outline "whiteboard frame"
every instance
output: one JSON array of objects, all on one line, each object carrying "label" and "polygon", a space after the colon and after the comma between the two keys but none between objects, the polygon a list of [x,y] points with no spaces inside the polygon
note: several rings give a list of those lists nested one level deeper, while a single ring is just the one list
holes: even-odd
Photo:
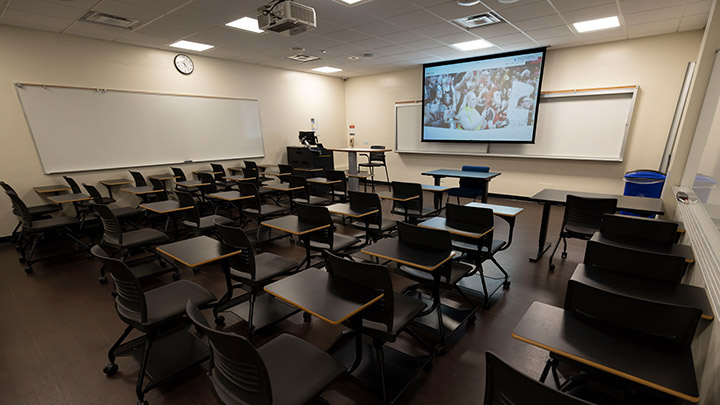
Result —
[{"label": "whiteboard frame", "polygon": [[16,82],[14,85],[22,111],[36,151],[45,174],[74,173],[93,171],[114,170],[125,168],[165,166],[169,165],[211,162],[220,161],[227,161],[241,159],[247,159],[264,158],[265,154],[264,143],[264,139],[262,135],[262,118],[259,113],[258,120],[261,130],[261,141],[262,154],[227,158],[190,160],[156,163],[137,165],[125,165],[121,166],[59,171],[48,171],[40,157],[41,155],[27,115],[26,110],[19,93],[20,89],[24,87],[35,87],[69,89],[88,90],[105,93],[109,92],[152,95],[172,96],[227,100],[250,101],[254,101],[258,103],[258,114],[260,111],[260,100],[253,98],[244,98],[190,94],[157,92],[136,90],[112,89],[98,88],[75,86],[54,85],[33,83],[26,83]]},{"label": "whiteboard frame", "polygon": [[[604,88],[580,89],[542,92],[540,99],[564,98],[580,96],[595,96],[625,94],[632,94],[631,99],[631,103],[626,120],[625,126],[619,158],[605,158],[581,156],[559,156],[537,155],[530,155],[473,152],[469,152],[465,153],[461,152],[415,151],[404,150],[398,149],[398,130],[397,109],[403,107],[418,106],[422,106],[422,102],[415,101],[395,102],[395,152],[402,154],[418,154],[441,155],[466,156],[475,156],[542,159],[595,161],[619,162],[623,161],[635,106],[639,88],[638,84],[629,86],[620,86]],[[488,149],[492,149],[492,143],[484,143],[488,145]]]}]

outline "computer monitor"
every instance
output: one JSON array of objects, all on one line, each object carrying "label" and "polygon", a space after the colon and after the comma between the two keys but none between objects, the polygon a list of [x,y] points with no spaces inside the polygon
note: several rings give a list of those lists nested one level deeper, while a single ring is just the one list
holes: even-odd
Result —
[{"label": "computer monitor", "polygon": [[314,131],[299,131],[299,138],[300,142],[304,145],[316,145],[317,143],[317,138]]}]

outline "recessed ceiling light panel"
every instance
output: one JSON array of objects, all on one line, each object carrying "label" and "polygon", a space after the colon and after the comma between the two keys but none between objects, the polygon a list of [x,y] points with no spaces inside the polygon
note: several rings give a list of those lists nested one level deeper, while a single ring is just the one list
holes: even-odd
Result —
[{"label": "recessed ceiling light panel", "polygon": [[490,25],[498,23],[502,21],[498,16],[491,12],[486,12],[488,13],[483,13],[469,16],[452,20],[454,24],[466,29],[471,29]]},{"label": "recessed ceiling light panel", "polygon": [[253,18],[247,17],[243,17],[239,19],[231,22],[224,25],[234,28],[239,29],[256,33],[261,33],[265,31],[259,29],[258,20]]},{"label": "recessed ceiling light panel", "polygon": [[574,23],[573,26],[575,27],[576,31],[580,33],[606,29],[613,28],[620,26],[619,20],[617,16],[610,17],[592,20]]},{"label": "recessed ceiling light panel", "polygon": [[325,67],[321,67],[312,69],[314,71],[324,73],[333,73],[342,71],[342,69],[330,67],[328,66],[323,66]]},{"label": "recessed ceiling light panel", "polygon": [[210,49],[214,47],[213,45],[204,44],[190,41],[181,40],[169,45],[171,47],[179,48],[184,49],[202,52],[203,51]]},{"label": "recessed ceiling light panel", "polygon": [[[366,3],[373,0],[332,0],[334,1],[341,4],[348,6],[354,6]],[[389,1],[387,0],[381,0],[384,1]]]},{"label": "recessed ceiling light panel", "polygon": [[458,5],[466,7],[474,6],[480,3],[480,0],[456,0]]},{"label": "recessed ceiling light panel", "polygon": [[318,57],[309,55],[301,54],[291,55],[285,58],[293,60],[300,62],[306,62],[315,61],[321,59]]},{"label": "recessed ceiling light panel", "polygon": [[493,47],[494,45],[488,41],[484,39],[479,39],[477,40],[469,41],[458,43],[452,44],[452,46],[463,51],[468,51]]}]

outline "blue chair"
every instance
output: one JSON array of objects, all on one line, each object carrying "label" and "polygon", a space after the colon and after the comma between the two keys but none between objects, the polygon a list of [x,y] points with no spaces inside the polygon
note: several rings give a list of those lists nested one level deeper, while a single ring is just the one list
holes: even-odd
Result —
[{"label": "blue chair", "polygon": [[[459,178],[459,187],[448,190],[448,197],[447,201],[449,201],[450,196],[455,196],[457,199],[457,203],[460,204],[460,197],[472,198],[474,201],[479,196],[484,195],[486,182],[480,179],[464,178]],[[461,171],[488,172],[490,168],[486,166],[473,166],[463,165]]]}]

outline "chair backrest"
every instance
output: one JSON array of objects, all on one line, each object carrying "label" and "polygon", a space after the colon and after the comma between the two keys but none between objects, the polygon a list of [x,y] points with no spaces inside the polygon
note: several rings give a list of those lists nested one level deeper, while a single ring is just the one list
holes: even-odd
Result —
[{"label": "chair backrest", "polygon": [[197,173],[198,177],[201,182],[208,184],[201,187],[205,194],[209,194],[218,192],[216,182],[215,184],[215,179],[213,175],[209,173]]},{"label": "chair backrest", "polygon": [[103,200],[102,196],[98,190],[95,186],[89,184],[83,183],[83,186],[91,197],[92,197],[95,204],[99,204],[103,205]]},{"label": "chair backrest", "polygon": [[335,170],[325,169],[325,176],[328,181],[333,181],[340,180],[340,183],[336,183],[329,186],[334,190],[343,192],[347,192],[347,179],[343,171]]},{"label": "chair backrest", "polygon": [[[370,152],[369,157],[369,161],[371,162],[375,161],[385,163],[385,152]],[[370,149],[384,149],[387,148],[383,145],[371,145]]]},{"label": "chair backrest", "polygon": [[492,209],[488,208],[467,206],[448,203],[446,206],[446,224],[451,227],[457,229],[475,233],[483,232],[489,228],[494,226],[494,214]]},{"label": "chair backrest", "polygon": [[144,177],[141,173],[134,171],[129,171],[135,183],[136,187],[140,187],[147,186],[147,183]]},{"label": "chair backrest", "polygon": [[174,193],[176,193],[180,207],[194,207],[183,211],[185,221],[191,222],[199,226],[201,216],[199,208],[191,193],[184,191],[178,190]]},{"label": "chair backrest", "polygon": [[224,177],[226,177],[226,173],[224,168],[221,164],[211,163],[211,168],[214,173],[215,171],[214,178],[215,180],[224,181]]},{"label": "chair backrest", "polygon": [[585,255],[583,260],[584,264],[611,270],[638,277],[674,283],[680,283],[685,271],[685,257],[634,249],[630,247],[625,247],[612,244],[593,241],[588,241],[586,246]]},{"label": "chair backrest", "polygon": [[604,214],[602,221],[600,231],[605,235],[662,243],[671,244],[675,242],[678,226],[677,222],[617,214]]},{"label": "chair backrest", "polygon": [[253,184],[258,188],[260,187],[259,174],[259,170],[256,168],[247,168],[247,167],[242,169],[244,178],[251,178],[254,180],[249,180],[245,181]]},{"label": "chair backrest", "polygon": [[[292,166],[283,164],[277,164],[279,173],[293,173],[293,169]],[[286,175],[282,176],[278,176],[278,177],[282,183],[289,182],[290,175]]]},{"label": "chair backrest", "polygon": [[245,160],[243,161],[245,168],[258,169],[258,167],[255,161],[247,160]]},{"label": "chair backrest", "polygon": [[401,242],[428,250],[447,251],[448,255],[452,249],[452,245],[450,233],[442,230],[421,227],[403,222],[398,222],[398,237]]},{"label": "chair backrest", "polygon": [[298,217],[303,221],[318,224],[318,226],[330,224],[329,227],[309,234],[308,236],[311,241],[315,241],[321,243],[328,244],[330,249],[333,250],[333,223],[329,211],[326,207],[321,206],[298,203],[296,205]]},{"label": "chair backrest", "polygon": [[103,235],[103,241],[110,244],[121,245],[123,241],[123,232],[122,227],[117,218],[109,207],[105,205],[93,205],[93,209],[100,215],[103,225],[104,232]]},{"label": "chair backrest", "polygon": [[393,201],[393,209],[404,209],[406,206],[409,211],[420,211],[423,206],[423,196],[422,185],[418,183],[413,183],[393,181],[391,183],[393,196],[403,198],[417,195],[420,197],[404,202]]},{"label": "chair backrest", "polygon": [[[466,178],[459,178],[459,184],[460,188],[475,189],[481,191],[485,190],[486,181],[478,179]],[[462,171],[483,172],[489,172],[490,168],[486,166],[479,166],[463,165],[461,169]]]},{"label": "chair backrest", "polygon": [[217,395],[222,403],[230,404],[269,405],[273,403],[270,379],[262,358],[251,342],[244,337],[234,333],[224,332],[211,328],[197,306],[188,300],[186,307],[187,314],[190,319],[208,338],[212,355],[210,362],[209,376]]},{"label": "chair backrest", "polygon": [[254,253],[254,249],[251,242],[242,228],[218,223],[215,223],[219,234],[220,239],[223,244],[223,252],[229,252],[241,249],[241,253],[229,257],[229,263],[231,267],[242,272],[247,273],[254,279],[256,272]]},{"label": "chair backrest", "polygon": [[335,277],[345,279],[360,285],[366,286],[384,294],[384,298],[362,311],[362,315],[363,319],[373,322],[381,323],[387,327],[386,332],[391,332],[393,328],[394,312],[394,294],[389,270],[386,266],[382,265],[364,262],[358,262],[342,258],[326,250],[324,252],[326,268],[328,272]]},{"label": "chair backrest", "polygon": [[157,201],[164,201],[168,199],[166,188],[164,181],[154,178],[149,178],[151,184],[154,190],[162,190],[162,192],[154,193],[153,195]]},{"label": "chair backrest", "polygon": [[13,191],[14,193],[14,189],[8,184],[3,181],[0,181],[0,187],[1,187],[6,191]]},{"label": "chair backrest", "polygon": [[639,334],[651,338],[657,338],[666,342],[684,345],[690,345],[702,313],[702,309],[645,300],[597,288],[571,279],[568,283],[564,309],[576,314],[635,335]]},{"label": "chair backrest", "polygon": [[306,177],[298,175],[291,175],[289,181],[290,188],[301,187],[303,188],[296,190],[291,191],[292,198],[309,199],[310,194],[309,191],[309,186]]},{"label": "chair backrest", "polygon": [[105,266],[106,270],[110,271],[113,279],[116,296],[115,301],[116,310],[121,318],[128,319],[143,323],[147,322],[147,308],[144,291],[138,279],[123,261],[110,257],[99,245],[94,245],[91,249],[91,253]]},{"label": "chair backrest", "polygon": [[563,221],[563,228],[568,225],[580,226],[598,231],[600,228],[603,216],[607,213],[615,213],[617,206],[617,199],[611,198],[588,198],[572,195],[567,195],[566,199],[566,203]]},{"label": "chair backrest", "polygon": [[374,193],[367,193],[349,190],[348,193],[349,202],[351,209],[362,212],[368,210],[378,209],[378,213],[362,217],[361,220],[366,221],[370,224],[376,224],[381,227],[382,221],[382,208],[379,196]]},{"label": "chair backrest", "polygon": [[13,207],[13,214],[20,216],[23,228],[28,229],[32,227],[32,216],[27,206],[19,196],[12,190],[5,190],[6,194],[10,197]]},{"label": "chair backrest", "polygon": [[591,403],[556,390],[518,371],[503,361],[492,352],[486,352],[486,377],[484,405],[501,405],[516,404],[520,405],[531,404],[576,405],[591,405]]},{"label": "chair backrest", "polygon": [[176,176],[176,181],[187,181],[187,178],[184,172],[181,168],[173,167],[171,167],[171,169],[173,173],[174,176]]},{"label": "chair backrest", "polygon": [[67,176],[62,176],[71,188],[73,194],[78,194],[82,192],[77,182],[72,178]]},{"label": "chair backrest", "polygon": [[242,205],[244,208],[253,209],[257,210],[259,215],[261,213],[261,209],[262,205],[261,200],[259,195],[259,191],[255,184],[247,181],[241,181],[237,183],[239,191],[242,196],[252,196],[253,198],[246,199],[242,200]]}]

